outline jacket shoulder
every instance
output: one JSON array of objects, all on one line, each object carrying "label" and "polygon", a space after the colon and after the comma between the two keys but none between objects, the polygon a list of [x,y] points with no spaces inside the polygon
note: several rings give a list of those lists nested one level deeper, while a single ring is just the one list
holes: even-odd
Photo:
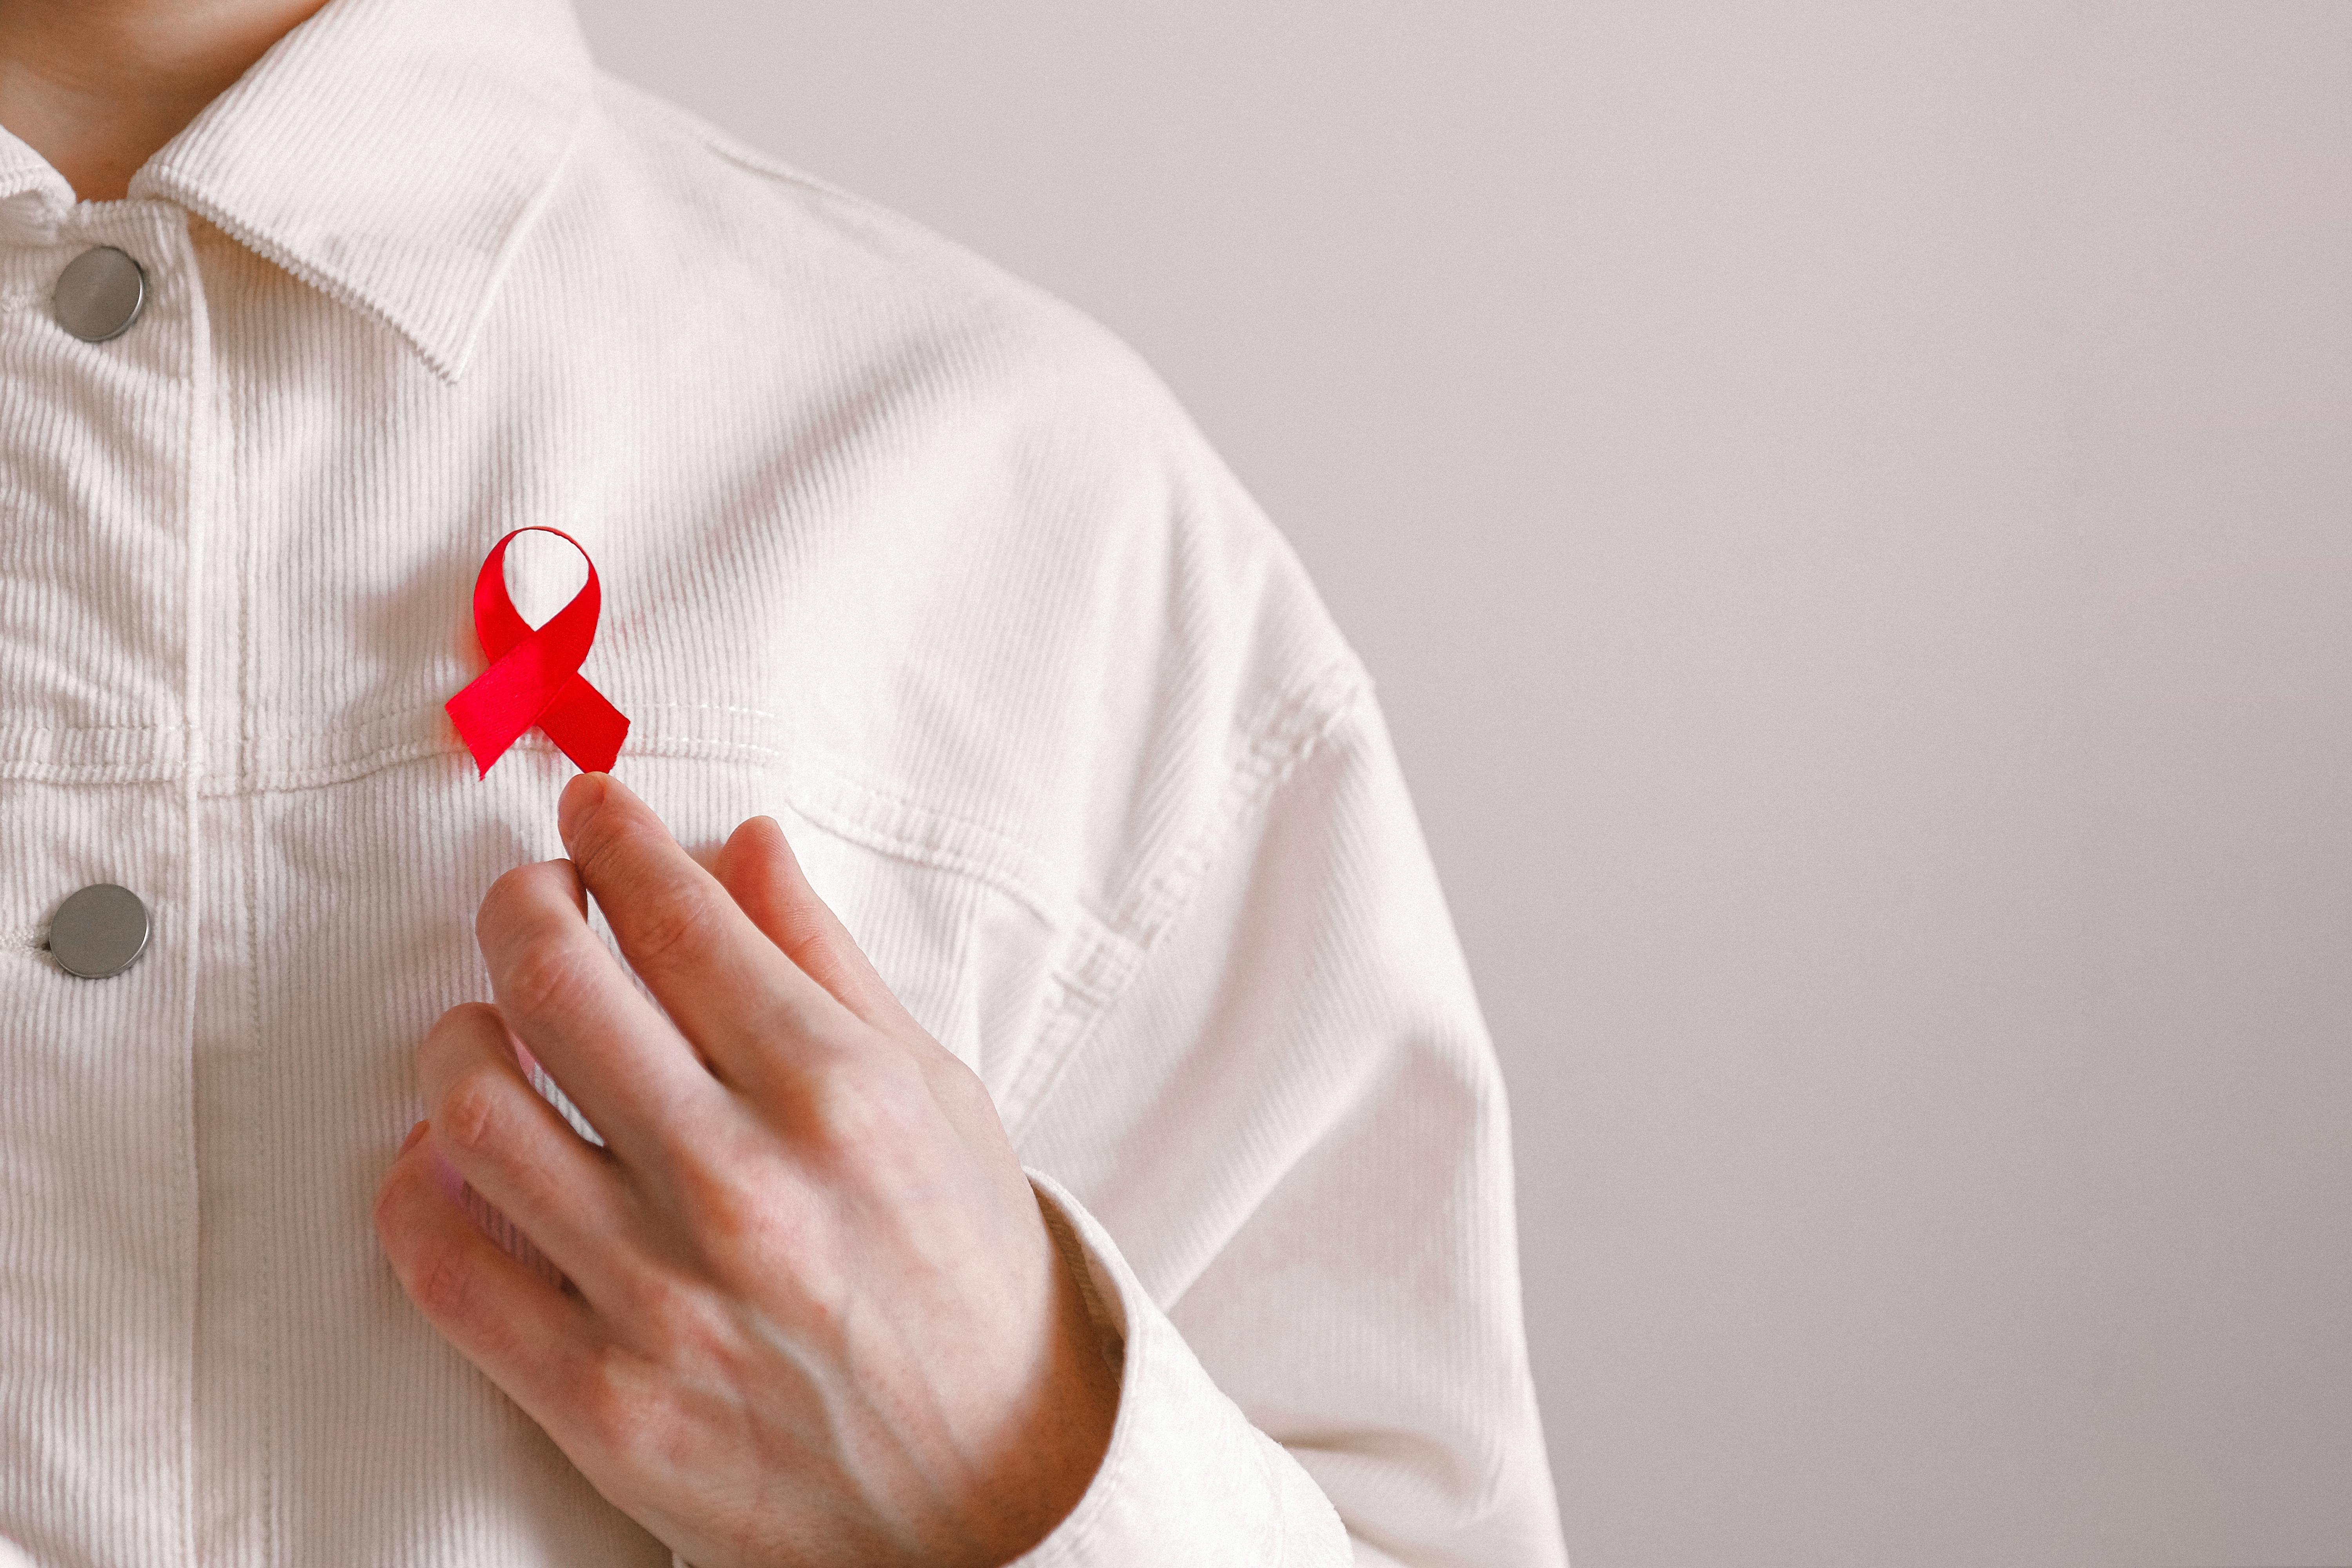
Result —
[{"label": "jacket shoulder", "polygon": [[829,644],[862,653],[831,661],[825,714],[894,714],[887,729],[814,720],[797,740],[892,798],[947,821],[983,823],[1048,868],[1065,898],[1123,942],[1148,942],[1183,899],[1205,844],[1370,685],[1294,552],[1161,379],[1126,342],[1084,312],[904,216],[759,153],[644,89],[605,79],[568,231],[595,234],[630,272],[656,279],[687,268],[726,309],[695,315],[665,304],[663,321],[709,357],[741,363],[747,341],[771,347],[733,404],[788,411],[771,437],[747,429],[730,440],[775,503],[765,512],[840,584]]},{"label": "jacket shoulder", "polygon": [[732,282],[753,287],[762,278],[804,304],[823,310],[868,341],[902,345],[915,333],[952,340],[977,351],[993,342],[1000,355],[1059,355],[1082,366],[1101,383],[1125,382],[1139,393],[1158,390],[1149,371],[1124,343],[1087,314],[906,215],[759,151],[692,112],[634,84],[601,74],[596,86],[590,164],[596,200],[610,212],[654,218],[641,237],[688,245]]}]

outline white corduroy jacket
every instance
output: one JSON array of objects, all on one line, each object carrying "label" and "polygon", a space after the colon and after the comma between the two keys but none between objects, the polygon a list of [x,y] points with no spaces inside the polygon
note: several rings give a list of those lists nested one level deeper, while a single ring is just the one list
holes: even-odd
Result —
[{"label": "white corduroy jacket", "polygon": [[[761,158],[591,68],[563,0],[331,0],[136,174],[128,201],[86,205],[23,142],[0,132],[0,1538],[53,1568],[617,1568],[671,1561],[410,1307],[373,1239],[371,1199],[418,1105],[413,1050],[443,1008],[488,993],[470,922],[500,871],[562,853],[551,808],[572,765],[535,731],[479,780],[442,706],[481,668],[468,593],[488,546],[526,522],[578,537],[603,579],[604,618],[583,673],[634,721],[615,769],[695,847],[763,811],[782,822],[812,879],[916,1016],[982,1074],[1042,1195],[1075,1226],[1126,1350],[1112,1447],[1080,1507],[1024,1565],[1557,1564],[1564,1560],[1520,1324],[1504,1094],[1470,982],[1368,679],[1286,546],[1148,372],[1098,327],[908,222]],[[128,885],[153,916],[149,950],[116,978],[74,978],[44,951],[47,924],[67,894],[100,881]],[[151,298],[128,332],[93,344],[60,330],[49,296],[68,262],[104,244],[142,264]],[[535,619],[569,596],[579,558],[559,543],[516,558],[515,596]]]}]

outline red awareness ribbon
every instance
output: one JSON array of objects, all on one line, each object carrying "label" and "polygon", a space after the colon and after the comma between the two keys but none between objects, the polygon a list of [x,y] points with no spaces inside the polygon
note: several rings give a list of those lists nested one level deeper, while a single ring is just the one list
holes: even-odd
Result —
[{"label": "red awareness ribbon", "polygon": [[[631,722],[578,672],[593,643],[601,611],[601,587],[593,562],[572,537],[551,526],[515,529],[495,542],[479,571],[473,595],[475,628],[490,667],[444,705],[483,776],[520,735],[536,724],[583,772],[609,772]],[[506,589],[503,563],[510,542],[527,531],[550,532],[578,548],[588,567],[585,584],[568,604],[535,630],[517,612]]]}]

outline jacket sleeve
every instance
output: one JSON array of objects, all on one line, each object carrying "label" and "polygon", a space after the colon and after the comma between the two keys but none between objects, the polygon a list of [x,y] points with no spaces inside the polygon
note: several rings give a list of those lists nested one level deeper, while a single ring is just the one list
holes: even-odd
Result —
[{"label": "jacket sleeve", "polygon": [[1379,1563],[1558,1568],[1566,1561],[1527,1358],[1520,1304],[1505,1089],[1460,948],[1369,681],[1328,700],[1292,753],[1261,766],[1261,787],[1230,793],[1181,906],[1064,1051],[1013,1133],[1056,1229],[1084,1257],[1107,1328],[1124,1347],[1120,1407],[1108,1456],[1075,1512],[1017,1568],[1297,1568]]}]

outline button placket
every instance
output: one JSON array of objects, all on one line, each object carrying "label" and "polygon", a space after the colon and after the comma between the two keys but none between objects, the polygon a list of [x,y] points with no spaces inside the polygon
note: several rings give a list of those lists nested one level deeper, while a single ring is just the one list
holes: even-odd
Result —
[{"label": "button placket", "polygon": [[0,1401],[0,1449],[117,1454],[102,1516],[37,1474],[0,1474],[0,1533],[67,1542],[92,1562],[185,1561],[190,1541],[200,1217],[193,1042],[198,703],[191,648],[204,622],[192,592],[213,480],[206,323],[180,209],[133,200],[80,205],[0,243],[8,309],[0,311],[0,406],[25,440],[11,444],[8,528],[0,558],[13,592],[0,605],[14,723],[0,731],[0,794],[19,830],[0,869],[0,900],[48,929],[0,972],[0,1144],[10,1155],[0,1200],[0,1320],[11,1325],[7,1375],[37,1401]]}]

